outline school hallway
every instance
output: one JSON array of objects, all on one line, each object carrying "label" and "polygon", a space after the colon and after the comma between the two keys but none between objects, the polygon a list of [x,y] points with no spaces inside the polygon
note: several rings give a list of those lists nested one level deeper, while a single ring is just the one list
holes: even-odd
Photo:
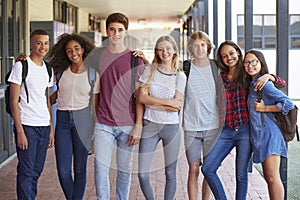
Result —
[{"label": "school hallway", "polygon": [[[39,180],[39,184],[37,200],[61,200],[65,199],[58,180],[57,175],[54,148],[48,150],[44,170]],[[16,173],[17,157],[14,156],[0,166],[0,200],[16,200],[16,185],[15,187]],[[165,179],[163,165],[163,155],[161,143],[159,143],[152,167],[153,171],[151,177],[157,200],[163,200],[163,195]],[[229,200],[233,200],[235,195],[235,186],[234,163],[235,151],[233,150],[230,155],[226,158],[218,172],[219,173]],[[182,144],[178,162],[177,177],[177,190],[175,198],[177,200],[188,200],[187,188],[188,166]],[[247,199],[249,200],[268,199],[267,185],[257,170],[253,166],[253,172],[249,174],[249,183]],[[88,159],[88,167],[87,184],[84,199],[87,200],[96,200],[94,180],[94,156],[90,155]],[[132,180],[129,200],[140,200],[145,199],[140,189],[137,174],[137,147],[134,153]],[[116,175],[116,166],[114,162],[112,162],[110,173],[111,193],[111,198],[112,200],[116,199],[115,191]],[[199,185],[199,199],[201,199],[201,185],[203,176],[200,172]],[[211,199],[215,199],[212,196]]]}]

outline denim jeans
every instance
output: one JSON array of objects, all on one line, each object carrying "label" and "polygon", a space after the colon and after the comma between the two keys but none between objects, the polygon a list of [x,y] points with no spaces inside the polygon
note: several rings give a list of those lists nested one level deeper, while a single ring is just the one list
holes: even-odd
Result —
[{"label": "denim jeans", "polygon": [[204,162],[201,169],[216,199],[221,200],[227,199],[223,186],[216,172],[221,164],[222,162],[235,146],[236,150],[236,161],[235,166],[236,172],[236,200],[246,200],[248,185],[248,166],[252,152],[251,146],[249,138],[249,124],[244,124],[237,129],[233,128],[224,128],[217,142],[213,148],[204,159]]},{"label": "denim jeans", "polygon": [[128,146],[128,138],[133,126],[111,126],[103,124],[96,122],[95,125],[94,145],[95,159],[95,176],[96,194],[98,200],[109,200],[110,198],[109,167],[110,169],[111,158],[113,150],[115,143],[117,144],[116,159],[117,169],[116,192],[116,200],[127,200],[129,197],[129,193],[131,181],[132,159],[134,145]]},{"label": "denim jeans", "polygon": [[[43,170],[47,151],[49,142],[50,126],[32,126],[22,125],[28,142],[28,150],[22,150],[17,147],[16,148],[17,155],[18,159],[17,172],[17,196],[19,200],[30,200],[35,199],[37,194],[37,190],[38,180]],[[15,139],[17,145],[17,136],[15,127],[14,126]]]},{"label": "denim jeans", "polygon": [[[89,146],[85,143],[88,137],[90,142],[93,129],[92,131],[91,127],[86,127],[86,132],[85,130],[86,137],[81,136],[85,133],[79,134],[77,126],[78,122],[75,127],[74,115],[75,115],[73,111],[63,111],[57,110],[57,119],[55,133],[55,147],[56,161],[59,180],[66,199],[71,200],[79,200],[83,199],[85,190],[86,182],[86,169],[88,154]],[[80,121],[83,121],[88,118],[88,109],[86,109],[86,116],[84,114],[80,115],[84,118]],[[72,173],[72,163],[73,164],[74,176],[73,180]],[[87,126],[88,122],[84,125]]]},{"label": "denim jeans", "polygon": [[139,171],[138,176],[142,192],[147,200],[154,200],[155,196],[150,180],[150,176],[151,166],[155,150],[160,140],[162,140],[164,156],[165,163],[165,167],[166,183],[164,193],[164,199],[168,200],[173,199],[176,192],[176,173],[178,156],[180,145],[181,136],[179,130],[179,124],[159,124],[144,120],[144,124],[142,138],[140,142],[139,148],[138,171]]}]

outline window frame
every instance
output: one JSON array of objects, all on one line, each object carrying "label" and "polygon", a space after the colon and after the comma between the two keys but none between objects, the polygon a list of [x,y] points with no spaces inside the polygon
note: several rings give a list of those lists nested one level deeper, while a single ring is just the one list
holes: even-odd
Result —
[{"label": "window frame", "polygon": [[[252,16],[259,17],[260,15],[262,19],[261,26],[261,34],[257,34],[257,33],[254,28],[259,28],[259,25],[253,25],[253,32],[254,30],[253,37],[253,46],[254,48],[263,49],[275,49],[276,47],[276,24],[274,26],[275,30],[275,34],[265,34],[268,32],[267,29],[269,27],[271,31],[273,26],[268,24],[265,18],[268,17],[276,17],[276,15],[274,14],[256,14]],[[295,22],[298,23],[300,28],[300,14],[290,14],[289,17],[289,49],[300,49],[300,32],[299,30],[299,34],[295,34],[291,33],[292,26],[294,23],[290,25],[291,18],[295,16],[298,17],[299,21]],[[244,22],[240,20],[241,16],[243,19],[244,15],[245,14],[238,14],[237,17],[237,41],[241,48],[244,48]],[[259,46],[255,45],[255,39],[261,39],[261,46]],[[297,38],[297,43],[299,43],[299,45],[295,46],[293,46],[294,37],[295,38]],[[271,44],[268,44],[268,41],[270,41],[270,39],[274,39],[275,43]],[[275,18],[275,23],[276,23],[276,19]]]}]

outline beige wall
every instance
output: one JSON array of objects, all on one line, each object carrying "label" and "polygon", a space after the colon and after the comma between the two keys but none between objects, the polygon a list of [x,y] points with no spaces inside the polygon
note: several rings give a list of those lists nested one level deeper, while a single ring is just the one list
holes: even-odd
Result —
[{"label": "beige wall", "polygon": [[42,0],[44,1],[38,0],[29,0],[28,10],[29,20],[30,21],[49,21],[53,20],[53,0]]},{"label": "beige wall", "polygon": [[88,12],[83,11],[85,10],[79,9],[78,10],[78,32],[82,32],[80,31],[84,32],[88,31],[88,20],[89,16]]},{"label": "beige wall", "polygon": [[[27,9],[27,23],[26,28],[27,26],[26,37],[29,42],[30,29],[30,21],[48,21],[53,20],[53,0],[42,0],[44,1],[38,0],[28,0],[26,5]],[[29,54],[30,52],[30,50],[29,43],[27,43],[26,48],[26,53]]]},{"label": "beige wall", "polygon": [[101,28],[100,26],[101,32],[101,33],[103,36],[107,36],[106,29],[106,19],[101,19],[101,26],[100,24]]},{"label": "beige wall", "polygon": [[[49,21],[53,20],[53,0],[42,0],[44,1],[38,0],[28,0],[28,16],[29,20],[28,25],[29,26],[30,21]],[[88,12],[79,8],[78,11],[78,32],[84,31],[88,31]]]}]

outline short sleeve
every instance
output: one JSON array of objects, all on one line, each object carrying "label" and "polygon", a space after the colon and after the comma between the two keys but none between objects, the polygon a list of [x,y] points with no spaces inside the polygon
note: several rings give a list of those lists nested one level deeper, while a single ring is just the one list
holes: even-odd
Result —
[{"label": "short sleeve", "polygon": [[142,74],[144,70],[144,64],[141,58],[139,58],[138,61],[137,72],[136,76],[136,80],[134,81],[139,82],[139,79]]},{"label": "short sleeve", "polygon": [[100,93],[100,76],[98,72],[96,72],[96,80],[94,84],[93,93],[93,94],[97,94]]},{"label": "short sleeve", "polygon": [[16,62],[14,66],[12,67],[10,77],[9,75],[8,81],[20,85],[22,84],[22,66],[21,62]]},{"label": "short sleeve", "polygon": [[151,72],[150,67],[151,66],[145,66],[144,70],[142,74],[139,79],[140,82],[145,83],[147,82],[150,76],[150,70]]},{"label": "short sleeve", "polygon": [[51,75],[52,73],[50,81],[48,85],[48,87],[53,87],[54,85],[54,72],[52,67],[51,70]]},{"label": "short sleeve", "polygon": [[179,72],[178,75],[176,83],[176,91],[180,92],[180,93],[184,94],[186,85],[186,76],[184,72]]},{"label": "short sleeve", "polygon": [[84,60],[84,63],[86,67],[91,67],[96,69],[99,70],[99,67],[100,59],[104,50],[105,50],[105,47],[97,47],[93,49]]}]

